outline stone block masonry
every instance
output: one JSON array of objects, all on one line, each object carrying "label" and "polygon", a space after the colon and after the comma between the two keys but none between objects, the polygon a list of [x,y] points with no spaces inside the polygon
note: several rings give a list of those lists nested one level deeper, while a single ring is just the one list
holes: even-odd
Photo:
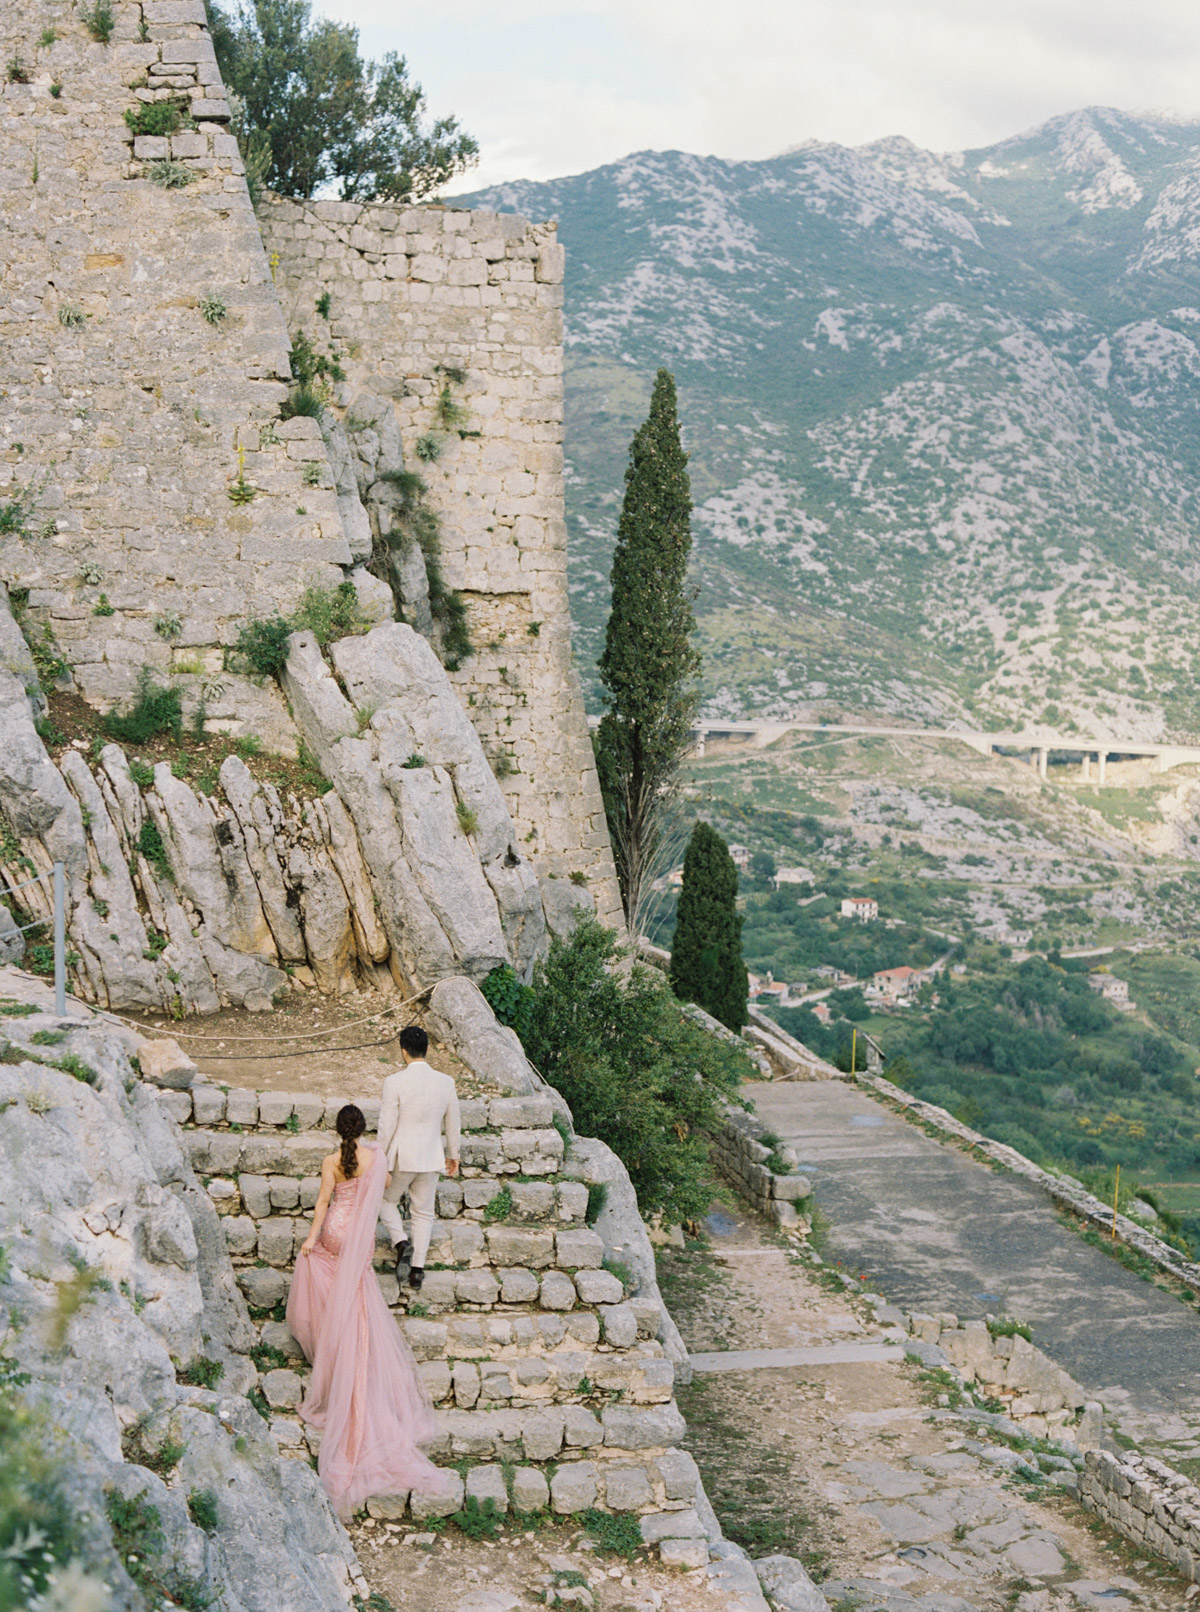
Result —
[{"label": "stone block masonry", "polygon": [[1081,1502],[1137,1547],[1167,1560],[1193,1583],[1200,1582],[1200,1489],[1190,1480],[1157,1459],[1134,1452],[1096,1451],[1087,1454],[1081,1489]]},{"label": "stone block masonry", "polygon": [[[315,421],[278,422],[289,373],[289,339],[245,183],[200,0],[155,0],[115,6],[116,30],[108,45],[93,41],[79,9],[59,0],[23,0],[0,11],[0,57],[22,59],[32,82],[4,84],[0,100],[0,506],[18,506],[26,516],[0,538],[0,577],[28,593],[31,613],[49,623],[86,699],[103,706],[130,695],[143,665],[164,677],[182,664],[214,677],[242,619],[293,607],[305,585],[340,583],[350,555],[321,438],[298,458],[292,438]],[[278,691],[225,675],[222,696],[209,696],[209,712],[274,736],[288,724]],[[192,126],[172,136],[134,137],[124,114],[172,100]],[[227,496],[239,474],[256,494],[245,503]],[[319,485],[304,480],[308,459],[318,463]]]},{"label": "stone block masonry", "polygon": [[[406,208],[278,201],[260,207],[264,243],[276,266],[276,284],[292,328],[303,328],[317,346],[335,346],[349,378],[339,396],[352,432],[357,415],[387,399],[401,435],[406,467],[420,472],[441,520],[444,579],[466,599],[475,651],[452,677],[498,774],[522,843],[543,879],[585,878],[602,922],[620,926],[620,904],[579,683],[571,662],[562,466],[562,250],[552,224],[531,224],[515,216],[435,207]],[[316,303],[329,295],[327,322]]]},{"label": "stone block masonry", "polygon": [[[379,1279],[439,1412],[439,1435],[430,1453],[462,1474],[449,1501],[414,1500],[413,1518],[456,1511],[464,1496],[493,1497],[503,1510],[549,1510],[565,1515],[594,1506],[638,1515],[645,1540],[665,1546],[664,1560],[686,1539],[709,1560],[697,1503],[704,1504],[695,1463],[678,1445],[685,1426],[673,1399],[674,1369],[659,1338],[664,1318],[658,1299],[627,1292],[623,1279],[604,1267],[604,1240],[586,1224],[588,1188],[572,1174],[552,1095],[483,1096],[462,1100],[462,1175],[441,1180],[425,1283],[419,1296],[399,1289],[381,1242]],[[332,1128],[340,1104],[301,1094],[254,1092],[199,1083],[156,1093],[160,1107],[183,1126],[183,1142],[220,1218],[239,1284],[261,1329],[259,1385],[280,1446],[303,1456],[320,1441],[294,1417],[307,1370],[282,1318],[296,1252],[309,1229],[322,1157],[337,1144]],[[405,1514],[407,1495],[373,1498],[371,1513],[389,1519]],[[372,1132],[380,1104],[362,1102]]]}]

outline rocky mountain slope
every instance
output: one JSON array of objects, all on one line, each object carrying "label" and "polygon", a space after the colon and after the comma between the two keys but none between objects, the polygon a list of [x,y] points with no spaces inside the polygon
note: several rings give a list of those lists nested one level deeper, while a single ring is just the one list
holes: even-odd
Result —
[{"label": "rocky mountain slope", "polygon": [[545,183],[514,183],[472,196],[471,203],[559,219],[567,251],[568,458],[573,601],[585,678],[598,650],[607,601],[607,571],[628,435],[644,410],[655,365],[670,364],[680,381],[697,507],[697,567],[710,708],[717,711],[859,708],[898,714],[1145,737],[1200,732],[1200,694],[1192,674],[1198,630],[1189,604],[1199,564],[1192,537],[1200,468],[1193,432],[1200,399],[1196,259],[1200,249],[1200,124],[1089,108],[983,150],[939,156],[898,137],[855,149],[810,142],[767,161],[734,162],[673,152],[642,152],[590,173]]}]

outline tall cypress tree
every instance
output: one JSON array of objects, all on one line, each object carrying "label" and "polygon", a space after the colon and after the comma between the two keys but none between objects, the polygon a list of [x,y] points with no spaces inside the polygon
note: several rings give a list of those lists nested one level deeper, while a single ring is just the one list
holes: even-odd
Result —
[{"label": "tall cypress tree", "polygon": [[691,547],[691,497],[686,455],[681,447],[674,377],[663,368],[656,375],[649,415],[632,440],[612,570],[612,600],[600,670],[608,707],[595,736],[597,764],[627,922],[635,938],[649,889],[680,786],[682,764],[692,744],[691,725],[697,707],[699,655],[690,642],[695,626],[687,570]]},{"label": "tall cypress tree", "polygon": [[748,978],[741,947],[742,919],[737,910],[738,875],[724,839],[708,824],[699,820],[693,829],[686,852],[669,975],[675,994],[683,1000],[695,1002],[732,1030],[739,1033],[747,1021]]}]

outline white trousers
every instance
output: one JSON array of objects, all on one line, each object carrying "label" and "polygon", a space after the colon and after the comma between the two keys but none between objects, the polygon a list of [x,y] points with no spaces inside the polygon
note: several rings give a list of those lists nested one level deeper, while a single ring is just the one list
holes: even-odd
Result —
[{"label": "white trousers", "polygon": [[412,1250],[411,1264],[415,1267],[424,1268],[433,1227],[436,1192],[440,1171],[424,1172],[393,1172],[389,1184],[385,1187],[379,1217],[393,1246],[401,1243],[406,1237],[404,1222],[398,1207],[399,1199],[407,1190],[409,1198]]}]

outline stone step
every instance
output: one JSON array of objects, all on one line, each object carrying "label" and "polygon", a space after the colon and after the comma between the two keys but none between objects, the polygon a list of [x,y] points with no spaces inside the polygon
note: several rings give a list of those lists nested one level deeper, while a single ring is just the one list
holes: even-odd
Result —
[{"label": "stone step", "polygon": [[[194,1170],[202,1176],[229,1176],[241,1174],[307,1176],[319,1175],[322,1160],[336,1145],[327,1132],[314,1130],[291,1133],[286,1130],[241,1132],[232,1130],[186,1129],[182,1133]],[[542,1178],[560,1173],[565,1152],[563,1139],[558,1130],[550,1127],[509,1129],[463,1135],[461,1162],[464,1177],[483,1175],[522,1175]]]},{"label": "stone step", "polygon": [[[436,1210],[439,1221],[462,1220],[480,1224],[535,1225],[550,1223],[556,1227],[580,1229],[587,1212],[588,1190],[582,1183],[565,1179],[528,1181],[482,1176],[442,1179],[437,1187]],[[207,1190],[220,1214],[229,1218],[245,1215],[258,1222],[279,1214],[309,1213],[316,1204],[320,1186],[319,1175],[268,1174],[245,1173],[233,1177],[205,1176]],[[508,1196],[498,1217],[494,1201],[507,1190]]]},{"label": "stone step", "polygon": [[[368,1134],[376,1132],[380,1107],[380,1099],[354,1098],[327,1099],[308,1093],[281,1093],[198,1083],[185,1090],[158,1089],[156,1093],[160,1105],[181,1125],[192,1124],[209,1128],[234,1126],[243,1131],[258,1129],[303,1132],[321,1130],[334,1135],[337,1114],[346,1103],[354,1102],[363,1112]],[[463,1132],[511,1129],[542,1129],[553,1125],[554,1106],[549,1098],[535,1096],[461,1099],[460,1121]]]},{"label": "stone step", "polygon": [[[420,1293],[411,1295],[430,1314],[439,1315],[465,1304],[474,1313],[493,1310],[499,1305],[538,1305],[542,1310],[557,1314],[573,1312],[579,1305],[596,1307],[601,1316],[614,1309],[624,1309],[625,1290],[621,1279],[604,1269],[579,1269],[573,1274],[561,1268],[534,1271],[519,1267],[447,1269],[428,1268]],[[266,1312],[285,1302],[290,1286],[290,1271],[261,1262],[251,1266],[235,1266],[235,1275],[251,1309]],[[377,1275],[387,1303],[394,1305],[400,1300],[395,1275],[384,1271]]]}]

